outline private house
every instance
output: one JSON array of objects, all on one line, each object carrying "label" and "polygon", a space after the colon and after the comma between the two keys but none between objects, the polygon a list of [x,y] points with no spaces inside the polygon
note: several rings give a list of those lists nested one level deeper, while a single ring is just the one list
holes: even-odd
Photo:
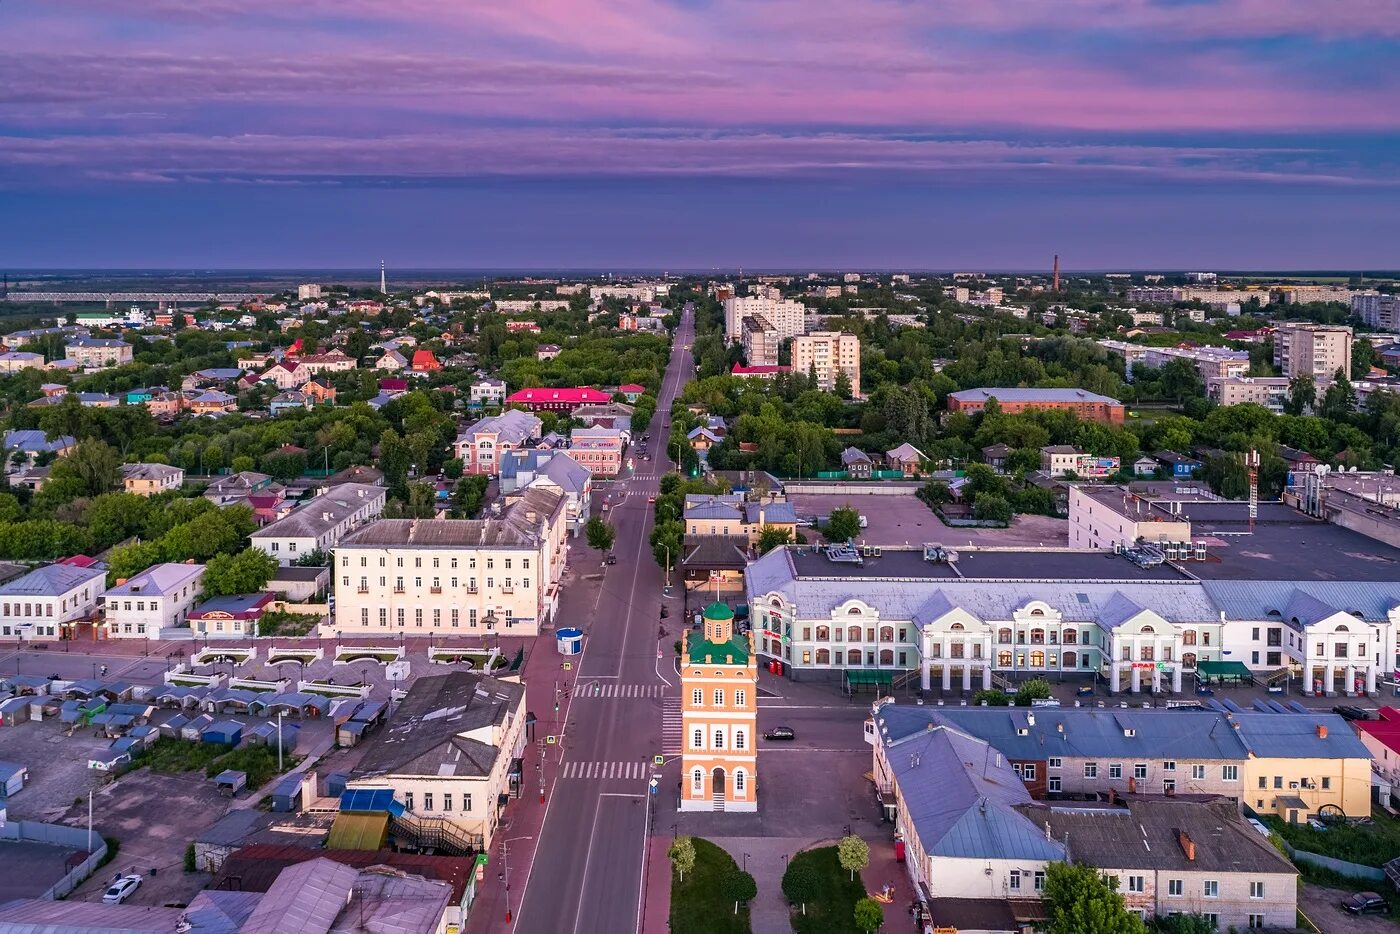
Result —
[{"label": "private house", "polygon": [[327,492],[312,499],[286,516],[270,523],[252,533],[249,545],[263,551],[283,565],[291,564],[304,555],[315,551],[330,552],[346,534],[379,517],[385,505],[387,492],[385,488],[373,485],[346,483],[335,486]]},{"label": "private house", "polygon": [[254,594],[215,597],[206,601],[188,613],[189,626],[196,636],[211,639],[231,638],[238,639],[253,637],[258,634],[258,624],[268,605],[276,599],[276,595],[267,591]]},{"label": "private house", "polygon": [[704,426],[694,428],[688,433],[687,437],[691,447],[702,455],[715,445],[722,443],[723,438],[713,430]]},{"label": "private house", "polygon": [[1008,459],[1014,453],[1014,449],[1004,443],[997,443],[982,448],[982,462],[999,473],[1005,473]]},{"label": "private house", "polygon": [[919,476],[927,459],[924,454],[911,444],[907,442],[885,453],[885,462],[888,469],[901,471],[906,478]]},{"label": "private house", "polygon": [[124,492],[145,496],[149,496],[168,491],[180,489],[183,483],[185,471],[181,468],[165,464],[153,463],[122,464]]},{"label": "private house", "polygon": [[1069,476],[1087,479],[1102,479],[1118,472],[1121,460],[1116,456],[1100,457],[1083,452],[1069,445],[1052,445],[1041,448],[1041,468],[1050,478],[1059,478]]},{"label": "private house", "polygon": [[312,402],[303,392],[297,391],[281,392],[269,401],[269,412],[274,417],[290,412],[309,410],[312,406]]},{"label": "private house", "polygon": [[204,497],[219,506],[224,507],[245,502],[253,494],[282,489],[270,475],[253,471],[243,471],[220,477],[209,484],[205,490]]},{"label": "private house", "polygon": [[842,469],[853,479],[870,479],[874,468],[871,458],[862,451],[853,447],[847,447],[841,454]]},{"label": "private house", "polygon": [[536,347],[536,356],[538,361],[546,361],[551,360],[558,356],[561,351],[561,347],[556,344],[541,344]]},{"label": "private house", "polygon": [[231,412],[237,411],[237,401],[236,397],[217,390],[209,390],[195,395],[187,399],[187,408],[194,415],[216,416]]},{"label": "private house", "polygon": [[337,391],[331,383],[324,377],[320,377],[308,381],[299,389],[312,404],[332,404],[336,401]]},{"label": "private house", "polygon": [[199,564],[166,563],[155,565],[129,579],[122,580],[103,594],[105,630],[109,638],[160,638],[163,630],[183,626],[200,593],[205,566]]},{"label": "private house", "polygon": [[1163,450],[1154,452],[1151,457],[1162,467],[1168,469],[1172,478],[1177,479],[1191,479],[1203,465],[1201,461],[1170,451]]},{"label": "private house", "polygon": [[96,611],[98,597],[105,588],[106,566],[74,564],[60,562],[38,568],[0,586],[0,637],[34,641],[50,642],[71,635],[76,621],[91,619]]},{"label": "private house", "polygon": [[397,349],[389,349],[376,362],[373,368],[380,371],[395,372],[403,371],[408,365],[408,360]]},{"label": "private house", "polygon": [[499,475],[504,455],[510,451],[525,448],[541,434],[542,422],[538,417],[523,411],[512,409],[495,416],[482,418],[466,428],[454,443],[456,455],[462,461],[464,474]]},{"label": "private house", "polygon": [[259,376],[258,380],[262,382],[271,382],[280,390],[285,392],[295,389],[307,381],[308,375],[302,368],[298,361],[289,359],[272,365]]},{"label": "private house", "polygon": [[51,440],[46,435],[44,431],[35,429],[17,429],[6,431],[3,437],[3,449],[7,459],[7,470],[11,472],[15,469],[32,466],[39,457],[47,455],[61,456],[69,453],[76,444],[76,440],[69,436],[59,436]]},{"label": "private house", "polygon": [[492,378],[485,378],[472,383],[469,392],[469,403],[474,407],[498,407],[502,405],[506,396],[506,385],[503,380]]},{"label": "private house", "polygon": [[617,391],[625,397],[627,403],[633,404],[646,392],[646,388],[638,384],[625,384],[618,387]]},{"label": "private house", "polygon": [[299,358],[297,370],[304,376],[315,376],[325,373],[345,372],[357,368],[357,362],[338,348],[334,348],[325,353],[303,355]]},{"label": "private house", "polygon": [[442,364],[431,350],[425,349],[416,349],[413,355],[411,365],[411,372],[418,374],[426,374],[442,370]]}]

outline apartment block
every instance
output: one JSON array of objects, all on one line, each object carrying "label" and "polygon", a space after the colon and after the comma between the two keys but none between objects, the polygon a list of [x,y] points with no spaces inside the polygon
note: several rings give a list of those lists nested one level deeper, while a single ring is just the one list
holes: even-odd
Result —
[{"label": "apartment block", "polygon": [[1400,329],[1400,295],[1373,293],[1354,294],[1350,303],[1352,311],[1369,327],[1388,331]]},{"label": "apartment block", "polygon": [[743,319],[741,342],[744,356],[750,366],[778,366],[780,338],[778,331],[764,317],[757,315],[749,315]]},{"label": "apartment block", "polygon": [[737,342],[742,340],[744,318],[751,316],[762,317],[778,332],[780,340],[795,337],[803,333],[805,329],[806,306],[799,302],[791,300],[775,300],[768,298],[750,296],[727,298],[724,303],[726,341]]},{"label": "apartment block", "polygon": [[795,373],[806,375],[815,373],[818,387],[829,392],[835,388],[839,373],[845,373],[850,384],[853,395],[859,398],[861,384],[859,339],[853,334],[827,331],[814,333],[794,338],[792,342],[792,366]]},{"label": "apartment block", "polygon": [[288,515],[257,530],[250,535],[250,545],[268,554],[284,566],[311,552],[332,550],[343,537],[381,514],[386,501],[386,489],[368,484],[344,483],[309,501]]},{"label": "apartment block", "polygon": [[133,356],[132,347],[120,340],[112,339],[87,338],[83,337],[69,341],[65,346],[65,356],[85,369],[91,369],[119,365],[132,362]]},{"label": "apartment block", "polygon": [[356,530],[341,541],[334,553],[336,600],[333,627],[342,636],[389,636],[397,632],[419,634],[536,635],[557,604],[559,580],[566,561],[567,515],[563,491],[532,486],[499,518],[472,520],[380,520]]},{"label": "apartment block", "polygon": [[1274,364],[1281,368],[1284,376],[1291,378],[1301,375],[1308,375],[1318,379],[1331,379],[1339,369],[1350,376],[1353,333],[1351,327],[1290,322],[1280,323],[1274,334]]},{"label": "apartment block", "polygon": [[1206,379],[1207,397],[1219,405],[1234,405],[1248,403],[1264,406],[1277,414],[1282,413],[1289,394],[1290,377],[1283,377],[1213,376]]},{"label": "apartment block", "polygon": [[1184,359],[1195,365],[1202,378],[1244,376],[1249,370],[1249,356],[1247,352],[1220,347],[1154,347],[1114,340],[1099,340],[1099,345],[1125,358],[1127,380],[1132,382],[1134,368],[1157,369],[1174,359]]}]

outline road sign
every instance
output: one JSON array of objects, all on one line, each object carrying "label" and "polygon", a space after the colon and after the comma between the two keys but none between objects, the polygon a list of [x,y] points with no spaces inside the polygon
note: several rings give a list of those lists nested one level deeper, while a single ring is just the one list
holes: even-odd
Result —
[{"label": "road sign", "polygon": [[652,778],[649,784],[650,792],[653,795],[657,794],[659,784],[656,778]]},{"label": "road sign", "polygon": [[553,745],[557,743],[557,735],[547,735],[546,740],[547,744]]},{"label": "road sign", "polygon": [[563,664],[563,670],[568,671],[572,670],[572,662],[566,661]]},{"label": "road sign", "polygon": [[657,766],[661,766],[665,764],[665,759],[663,755],[654,755],[653,758],[653,763]]}]

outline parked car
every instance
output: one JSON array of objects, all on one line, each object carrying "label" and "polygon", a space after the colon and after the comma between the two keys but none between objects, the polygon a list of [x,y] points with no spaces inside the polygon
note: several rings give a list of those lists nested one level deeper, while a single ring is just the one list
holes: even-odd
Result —
[{"label": "parked car", "polygon": [[605,563],[609,565],[615,565],[617,562],[616,556],[613,552],[608,552],[605,557]]},{"label": "parked car", "polygon": [[140,886],[142,882],[142,876],[138,874],[131,874],[119,878],[111,885],[104,895],[102,901],[106,904],[120,904],[133,894]]},{"label": "parked car", "polygon": [[1389,912],[1390,908],[1387,900],[1377,893],[1373,892],[1362,892],[1354,894],[1340,902],[1340,908],[1352,914],[1385,914]]},{"label": "parked car", "polygon": [[788,741],[795,740],[795,733],[792,728],[784,726],[779,726],[765,732],[763,735],[765,740],[776,741]]}]

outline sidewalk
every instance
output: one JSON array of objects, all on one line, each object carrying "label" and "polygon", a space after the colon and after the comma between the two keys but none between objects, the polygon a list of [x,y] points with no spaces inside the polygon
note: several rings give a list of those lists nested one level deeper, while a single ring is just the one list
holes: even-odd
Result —
[{"label": "sidewalk", "polygon": [[[466,929],[469,934],[512,931],[533,861],[560,767],[560,745],[545,745],[543,770],[540,766],[540,745],[550,735],[560,735],[567,718],[580,657],[565,658],[556,652],[553,632],[541,634],[527,651],[527,658],[521,673],[526,690],[526,709],[538,718],[523,756],[521,796],[508,805],[504,819],[496,830],[483,880],[479,883],[476,899],[471,908]],[[555,685],[568,689],[568,697],[561,697],[559,713],[555,714]],[[501,878],[507,865],[502,850],[509,844],[509,891]],[[571,663],[568,672],[561,667],[567,661]],[[545,803],[541,803],[541,786],[544,790]],[[546,889],[539,890],[543,897],[549,897]]]},{"label": "sidewalk", "polygon": [[667,853],[672,840],[671,836],[659,835],[649,839],[646,887],[644,893],[643,923],[641,929],[646,934],[668,931],[669,927],[669,916],[672,870]]},{"label": "sidewalk", "polygon": [[906,865],[896,862],[892,838],[886,837],[878,841],[867,840],[870,850],[870,862],[860,875],[867,891],[872,897],[880,893],[886,885],[892,883],[894,887],[892,901],[882,905],[885,915],[884,930],[899,930],[901,918],[905,924],[910,924],[908,910],[915,899],[913,887]]}]

